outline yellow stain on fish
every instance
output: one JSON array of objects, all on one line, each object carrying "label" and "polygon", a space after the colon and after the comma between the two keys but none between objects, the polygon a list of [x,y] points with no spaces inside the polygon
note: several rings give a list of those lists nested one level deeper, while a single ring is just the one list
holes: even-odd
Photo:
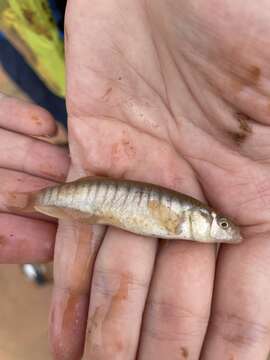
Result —
[{"label": "yellow stain on fish", "polygon": [[101,224],[114,226],[136,234],[167,239],[180,239],[207,242],[239,243],[242,239],[239,229],[231,220],[217,213],[210,207],[191,197],[163,187],[147,183],[128,180],[120,180],[98,177],[90,177],[43,189],[30,195],[28,204],[25,210],[38,212],[61,219],[70,219],[93,224]]}]

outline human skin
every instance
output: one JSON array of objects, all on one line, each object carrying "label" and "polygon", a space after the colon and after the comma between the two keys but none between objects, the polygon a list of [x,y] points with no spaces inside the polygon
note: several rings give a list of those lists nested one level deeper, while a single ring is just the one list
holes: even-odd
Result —
[{"label": "human skin", "polygon": [[56,131],[56,123],[49,113],[38,106],[14,99],[0,94],[0,251],[0,263],[13,263],[44,262],[52,260],[57,224],[48,218],[37,216],[24,216],[11,210],[12,204],[17,203],[15,192],[34,191],[49,186],[65,179],[69,165],[69,158],[67,150],[32,137],[36,136],[51,137]]},{"label": "human skin", "polygon": [[78,360],[85,347],[85,359],[147,360],[152,359],[265,360],[269,351],[270,302],[269,221],[270,167],[270,99],[270,6],[269,1],[163,0],[80,0],[68,2],[66,21],[67,94],[69,139],[72,163],[69,180],[91,174],[147,181],[168,187],[208,202],[218,210],[231,217],[241,226],[244,239],[242,244],[221,246],[217,259],[214,245],[175,241],[163,243],[115,229],[61,222],[56,238],[55,261],[55,284],[51,315],[50,336],[55,359]]}]

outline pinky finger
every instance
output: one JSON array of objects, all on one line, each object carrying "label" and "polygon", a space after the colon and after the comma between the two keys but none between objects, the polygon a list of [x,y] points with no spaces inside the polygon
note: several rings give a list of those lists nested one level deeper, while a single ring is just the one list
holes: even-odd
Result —
[{"label": "pinky finger", "polygon": [[45,221],[31,219],[9,214],[2,214],[0,216],[0,263],[17,263],[40,262],[49,262],[53,257],[54,245],[56,230],[56,225]]},{"label": "pinky finger", "polygon": [[29,103],[25,101],[15,99],[15,98],[8,97],[0,93],[0,127],[27,135],[36,136],[50,136],[54,135],[57,129],[56,124],[53,118],[48,111],[34,104]]}]

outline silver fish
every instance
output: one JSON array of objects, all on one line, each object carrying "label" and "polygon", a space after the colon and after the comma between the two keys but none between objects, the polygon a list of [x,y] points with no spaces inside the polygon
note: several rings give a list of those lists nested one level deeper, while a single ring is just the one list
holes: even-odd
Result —
[{"label": "silver fish", "polygon": [[167,239],[180,239],[211,243],[239,243],[242,239],[239,228],[228,218],[215,212],[212,208],[187,195],[153,184],[128,180],[121,180],[99,177],[89,177],[47,188],[31,194],[28,206],[28,211],[34,210],[47,215],[61,219],[71,219],[92,224],[101,224],[114,226],[136,234]]}]

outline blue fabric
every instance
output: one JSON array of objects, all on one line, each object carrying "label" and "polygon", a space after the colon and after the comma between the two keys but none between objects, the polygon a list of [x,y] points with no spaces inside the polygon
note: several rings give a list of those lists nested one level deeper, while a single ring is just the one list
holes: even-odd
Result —
[{"label": "blue fabric", "polygon": [[62,5],[60,4],[55,0],[48,0],[49,5],[51,9],[53,16],[54,19],[58,27],[59,31],[59,32],[62,38],[64,37],[63,25],[64,21],[64,10],[65,4]]}]

